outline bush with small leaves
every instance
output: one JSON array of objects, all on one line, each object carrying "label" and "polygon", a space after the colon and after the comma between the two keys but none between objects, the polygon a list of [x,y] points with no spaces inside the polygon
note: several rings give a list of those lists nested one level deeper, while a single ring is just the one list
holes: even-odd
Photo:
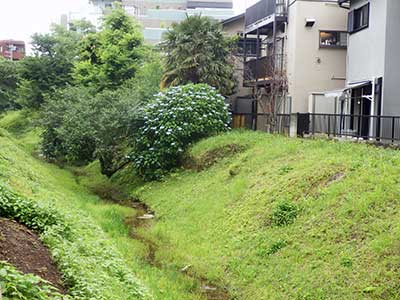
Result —
[{"label": "bush with small leaves", "polygon": [[190,144],[202,138],[221,132],[227,131],[229,127],[230,117],[224,97],[219,94],[214,88],[204,84],[189,84],[182,86],[174,87],[156,95],[154,101],[150,102],[143,110],[143,125],[139,130],[137,137],[133,160],[136,167],[140,174],[146,179],[158,179],[167,171],[179,165],[182,155]]}]

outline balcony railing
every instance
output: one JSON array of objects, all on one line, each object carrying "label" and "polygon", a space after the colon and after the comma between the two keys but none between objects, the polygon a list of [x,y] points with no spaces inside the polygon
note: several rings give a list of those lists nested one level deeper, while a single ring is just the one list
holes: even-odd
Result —
[{"label": "balcony railing", "polygon": [[261,0],[254,5],[250,7],[246,10],[245,19],[245,26],[247,27],[258,22],[263,20],[269,16],[275,14],[279,16],[286,16],[286,5],[285,0]]}]

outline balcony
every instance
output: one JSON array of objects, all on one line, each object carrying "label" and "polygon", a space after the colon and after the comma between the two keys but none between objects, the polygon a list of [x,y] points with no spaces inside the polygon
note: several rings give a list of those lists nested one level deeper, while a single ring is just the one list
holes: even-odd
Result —
[{"label": "balcony", "polygon": [[264,56],[257,59],[252,59],[244,63],[244,83],[243,83],[245,87],[259,86],[263,85],[264,86],[270,84],[274,80],[279,80],[285,77],[285,69],[284,55],[279,54],[274,56],[272,55],[268,56]]},{"label": "balcony", "polygon": [[245,17],[245,34],[254,34],[257,32],[257,28],[262,33],[268,31],[272,26],[275,20],[279,23],[287,21],[287,9],[285,0],[261,0],[254,5],[250,7],[246,10]]}]

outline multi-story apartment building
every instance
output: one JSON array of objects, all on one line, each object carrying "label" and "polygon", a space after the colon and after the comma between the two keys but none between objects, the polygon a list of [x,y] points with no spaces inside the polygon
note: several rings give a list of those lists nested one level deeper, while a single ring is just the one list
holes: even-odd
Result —
[{"label": "multi-story apartment building", "polygon": [[[179,23],[188,16],[201,14],[203,16],[208,16],[220,21],[229,18],[234,15],[232,0],[203,0],[199,1],[177,0],[118,0],[127,11],[129,13],[137,18],[142,25],[145,41],[152,44],[158,43],[161,39],[164,32],[174,23]],[[110,8],[115,0],[91,0],[103,12]]]},{"label": "multi-story apartment building", "polygon": [[[251,106],[252,112],[269,114],[283,113],[308,112],[313,109],[310,103],[310,95],[330,90],[339,89],[345,87],[347,35],[347,13],[337,5],[337,1],[331,0],[262,0],[248,8],[241,18],[243,26],[241,31],[236,29],[237,33],[241,36],[241,40],[244,66],[243,87],[241,97],[251,89],[252,97],[248,99],[247,106]],[[259,118],[251,120],[253,127],[261,128],[267,126],[269,117]],[[223,23],[227,31],[234,24],[238,25],[238,20],[232,23],[228,20]],[[241,108],[245,107],[243,98]]]},{"label": "multi-story apartment building", "polygon": [[23,41],[9,40],[0,40],[0,56],[10,60],[20,60],[24,58],[25,56],[25,42]]},{"label": "multi-story apartment building", "polygon": [[[349,35],[347,61],[347,73],[346,88],[338,92],[337,96],[342,99],[342,113],[347,114],[368,116],[372,115],[391,116],[400,116],[400,100],[399,96],[400,74],[400,41],[399,37],[400,27],[400,0],[339,0],[339,5],[346,9],[349,17],[348,27]],[[390,136],[395,124],[390,118],[353,118],[345,126],[362,136]]]}]

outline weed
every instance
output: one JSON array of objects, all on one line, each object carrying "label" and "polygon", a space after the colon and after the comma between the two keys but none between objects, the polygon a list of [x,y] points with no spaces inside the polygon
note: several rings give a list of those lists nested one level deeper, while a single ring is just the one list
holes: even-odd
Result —
[{"label": "weed", "polygon": [[278,226],[284,226],[292,224],[296,218],[298,214],[298,209],[296,205],[288,201],[279,202],[272,212],[271,219],[273,225]]}]

